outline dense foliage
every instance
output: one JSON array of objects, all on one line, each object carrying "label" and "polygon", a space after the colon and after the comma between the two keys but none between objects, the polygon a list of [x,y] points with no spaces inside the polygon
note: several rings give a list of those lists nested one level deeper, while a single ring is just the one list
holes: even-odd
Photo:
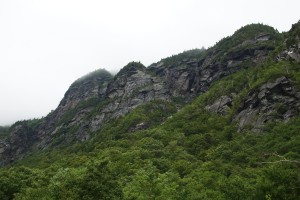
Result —
[{"label": "dense foliage", "polygon": [[200,59],[204,57],[206,49],[203,47],[200,49],[196,49],[185,51],[176,55],[173,55],[169,57],[162,59],[161,59],[160,63],[161,61],[164,65],[169,66],[175,65],[183,61],[184,60]]},{"label": "dense foliage", "polygon": [[[290,78],[296,88],[300,89],[300,69],[299,64],[286,61],[275,63],[270,59],[261,65],[241,70],[213,84],[208,92],[199,96],[190,104],[182,107],[178,112],[176,102],[153,101],[138,107],[127,115],[105,125],[91,140],[67,146],[62,146],[38,152],[24,158],[12,166],[0,169],[0,199],[118,199],[238,199],[298,199],[300,195],[300,134],[300,116],[296,117],[287,122],[268,123],[262,133],[255,133],[248,129],[238,133],[237,127],[232,117],[237,111],[238,107],[248,92],[277,77],[285,76]],[[206,105],[210,104],[222,95],[235,93],[231,109],[225,116],[209,112],[205,109]],[[86,102],[79,106],[88,106],[90,102]],[[275,31],[267,28],[266,33]],[[238,33],[240,38],[244,38],[242,33]]]},{"label": "dense foliage", "polygon": [[115,77],[118,77],[116,76],[126,73],[124,74],[131,73],[133,71],[135,71],[137,69],[144,70],[146,68],[142,63],[138,62],[131,62],[129,63],[119,71]]}]

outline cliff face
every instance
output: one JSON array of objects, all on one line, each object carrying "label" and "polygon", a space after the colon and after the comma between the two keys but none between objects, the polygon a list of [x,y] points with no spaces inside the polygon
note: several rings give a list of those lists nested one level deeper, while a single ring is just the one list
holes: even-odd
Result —
[{"label": "cliff face", "polygon": [[7,139],[3,141],[0,141],[0,165],[6,164],[14,161],[23,157],[25,154],[27,152],[37,139],[37,135],[36,131],[31,128],[25,123],[18,123],[14,125],[14,126],[11,130],[9,135]]},{"label": "cliff face", "polygon": [[279,77],[273,81],[269,81],[258,88],[250,92],[242,103],[235,118],[238,123],[239,131],[246,127],[250,127],[253,131],[260,132],[264,126],[267,122],[282,121],[286,121],[295,116],[299,115],[300,109],[300,92],[295,89],[292,84],[291,80],[286,77]]},{"label": "cliff face", "polygon": [[[249,25],[238,30],[233,36],[225,38],[208,50],[192,50],[162,60],[151,65],[147,68],[140,63],[132,62],[127,65],[114,77],[104,70],[100,70],[90,74],[76,81],[72,84],[57,108],[32,128],[25,123],[20,123],[12,127],[9,137],[0,142],[0,165],[4,165],[22,157],[30,150],[43,149],[61,145],[66,145],[89,139],[107,123],[129,113],[138,106],[154,100],[161,100],[171,102],[175,102],[178,108],[190,102],[196,97],[208,91],[213,83],[240,70],[258,66],[265,62],[270,55],[278,46],[282,46],[282,51],[276,54],[274,58],[277,62],[290,59],[299,63],[300,52],[298,24],[294,26],[285,40],[282,40],[282,35],[276,32],[273,28],[261,25]],[[239,130],[243,130],[247,125],[258,131],[266,122],[274,120],[288,120],[299,112],[299,93],[289,78],[283,77],[265,83],[247,95],[232,120],[239,124]],[[217,100],[212,104],[206,107],[208,111],[224,114],[232,105],[232,93]],[[273,113],[276,108],[280,110],[279,115],[274,117]]]}]

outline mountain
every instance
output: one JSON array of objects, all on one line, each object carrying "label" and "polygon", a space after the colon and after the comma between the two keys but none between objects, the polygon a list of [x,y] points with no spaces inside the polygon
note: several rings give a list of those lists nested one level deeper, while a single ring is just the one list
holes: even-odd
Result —
[{"label": "mountain", "polygon": [[299,186],[300,140],[299,134],[300,126],[300,22],[294,24],[289,32],[280,33],[273,28],[262,24],[253,24],[242,27],[231,36],[224,38],[209,49],[194,49],[161,60],[146,67],[138,62],[130,62],[114,76],[104,69],[96,70],[77,80],[71,85],[58,107],[44,118],[17,122],[10,127],[0,129],[0,181],[0,199],[76,199],[296,199],[300,194]]}]

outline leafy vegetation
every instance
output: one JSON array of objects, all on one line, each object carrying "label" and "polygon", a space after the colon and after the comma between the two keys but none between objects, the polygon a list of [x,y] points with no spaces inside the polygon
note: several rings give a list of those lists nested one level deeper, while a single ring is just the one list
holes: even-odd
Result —
[{"label": "leafy vegetation", "polygon": [[237,47],[236,46],[244,43],[250,40],[255,40],[258,36],[263,35],[270,35],[271,39],[276,39],[273,37],[278,37],[279,33],[272,27],[266,25],[260,24],[251,24],[243,27],[236,31],[235,32],[232,36],[228,37],[225,38],[219,41],[216,45],[220,51],[226,51],[233,47]]},{"label": "leafy vegetation", "polygon": [[[277,30],[272,27],[266,25],[260,24],[251,24],[243,27],[236,31],[232,36],[226,37],[221,40],[213,47],[208,50],[207,54],[214,54],[214,58],[213,61],[221,61],[225,59],[229,55],[233,55],[238,52],[242,50],[250,51],[253,49],[268,49],[273,50],[283,41],[282,34],[279,34]],[[262,41],[257,41],[258,37],[266,35],[270,40]]]},{"label": "leafy vegetation", "polygon": [[35,118],[33,119],[31,119],[18,121],[11,126],[0,126],[0,139],[4,139],[9,133],[9,132],[17,126],[20,125],[25,125],[30,129],[34,129],[38,127],[44,120],[44,118],[39,118],[41,119]]},{"label": "leafy vegetation", "polygon": [[141,69],[139,70],[144,70],[145,68],[145,67],[142,63],[138,62],[131,62],[129,63],[119,71],[115,77],[116,77],[121,74],[131,72],[132,70]]},{"label": "leafy vegetation", "polygon": [[170,66],[175,65],[183,61],[184,60],[188,61],[189,60],[196,59],[200,59],[204,57],[206,49],[203,47],[200,49],[196,49],[185,51],[176,55],[172,55],[172,56],[162,59],[161,60],[160,62],[163,62],[165,66]]}]

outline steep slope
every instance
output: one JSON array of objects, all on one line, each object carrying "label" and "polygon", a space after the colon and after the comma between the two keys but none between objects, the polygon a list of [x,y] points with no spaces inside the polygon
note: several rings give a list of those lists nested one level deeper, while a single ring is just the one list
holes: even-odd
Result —
[{"label": "steep slope", "polygon": [[[9,132],[10,132],[7,139],[0,141],[1,152],[0,157],[0,165],[11,162],[24,156],[30,149],[38,147],[39,148],[43,148],[53,142],[53,138],[55,138],[56,133],[62,126],[62,121],[67,118],[66,114],[71,113],[75,115],[80,113],[75,113],[76,108],[79,107],[86,108],[86,104],[82,102],[92,102],[92,106],[94,102],[105,88],[108,82],[113,77],[105,70],[99,69],[75,81],[68,90],[57,108],[46,116],[45,118],[37,120],[30,120],[22,122],[18,122],[11,127]],[[66,129],[61,131],[57,134],[65,134]],[[82,135],[78,135],[77,138],[81,140]]]},{"label": "steep slope", "polygon": [[[208,50],[192,50],[164,59],[157,63],[153,64],[147,68],[141,64],[132,62],[126,66],[112,79],[111,75],[103,70],[100,70],[78,80],[71,85],[57,109],[44,118],[39,126],[34,131],[35,141],[31,141],[32,147],[40,149],[56,146],[62,144],[69,144],[88,139],[106,123],[121,116],[123,116],[138,106],[150,101],[159,99],[168,101],[177,102],[177,107],[181,107],[184,104],[190,102],[198,95],[207,91],[212,83],[239,70],[255,66],[265,61],[268,54],[275,49],[277,43],[280,42],[280,35],[271,27],[259,24],[252,24],[244,27],[237,31],[230,37],[224,39]],[[4,156],[7,148],[2,148],[3,153],[0,156]],[[13,153],[7,157],[11,158]],[[7,146],[10,142],[5,142]]]},{"label": "steep slope", "polygon": [[47,199],[96,199],[100,198],[113,199],[278,199],[295,199],[300,195],[299,186],[299,143],[300,72],[299,61],[299,31],[300,23],[293,25],[291,32],[279,34],[273,28],[259,24],[248,25],[235,32],[232,36],[224,39],[208,50],[191,50],[162,60],[153,64],[147,68],[140,63],[130,62],[113,78],[105,72],[76,81],[70,88],[57,109],[41,120],[19,122],[10,128],[10,136],[0,144],[1,165],[20,159],[11,168],[0,170],[0,199],[34,199],[42,195]]}]

